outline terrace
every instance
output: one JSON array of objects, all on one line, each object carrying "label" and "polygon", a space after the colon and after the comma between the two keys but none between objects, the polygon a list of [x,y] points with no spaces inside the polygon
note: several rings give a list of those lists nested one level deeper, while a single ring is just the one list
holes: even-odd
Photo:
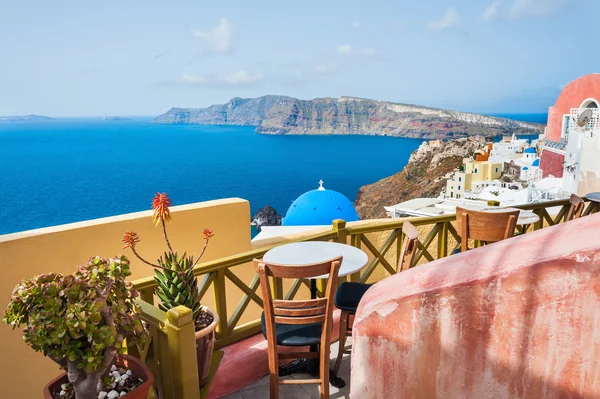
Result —
[{"label": "terrace", "polygon": [[[535,397],[558,397],[568,391],[563,387],[576,382],[567,378],[556,378],[529,368],[524,360],[516,363],[503,356],[504,380],[485,374],[478,378],[472,367],[490,370],[489,363],[498,360],[492,355],[507,349],[498,347],[498,337],[488,337],[486,345],[480,345],[477,334],[462,336],[438,318],[441,311],[453,322],[472,311],[482,314],[497,310],[509,315],[512,308],[505,305],[500,291],[490,292],[486,299],[488,308],[471,309],[471,300],[461,291],[452,309],[446,309],[430,297],[438,295],[453,302],[459,287],[469,286],[478,296],[495,277],[510,276],[513,270],[530,270],[530,286],[520,285],[517,290],[523,299],[548,282],[534,274],[550,261],[576,252],[578,264],[590,266],[577,276],[565,269],[574,265],[571,261],[555,265],[554,294],[573,289],[579,294],[582,275],[593,277],[600,249],[593,239],[600,230],[600,220],[593,203],[587,203],[583,218],[563,226],[547,228],[564,222],[569,206],[567,199],[531,204],[517,207],[535,212],[541,219],[525,235],[463,254],[447,257],[461,244],[453,215],[409,218],[419,231],[419,244],[414,267],[400,274],[396,266],[403,239],[402,228],[405,219],[386,219],[355,222],[333,221],[332,227],[312,232],[251,243],[248,225],[250,211],[246,200],[230,199],[173,207],[171,240],[176,248],[197,248],[201,228],[210,226],[216,234],[203,262],[195,267],[194,274],[199,278],[202,303],[216,310],[220,317],[209,381],[201,388],[198,374],[193,323],[188,310],[181,309],[165,312],[157,308],[151,268],[132,259],[134,283],[141,295],[140,304],[152,338],[145,347],[130,347],[128,352],[144,360],[155,376],[153,397],[167,399],[228,398],[241,399],[268,397],[266,342],[261,334],[260,317],[262,306],[258,276],[250,264],[253,259],[260,258],[271,248],[290,241],[334,241],[360,248],[369,255],[369,263],[359,272],[348,277],[349,281],[372,282],[387,280],[365,298],[366,304],[359,309],[352,359],[346,354],[340,373],[347,383],[345,389],[331,391],[331,397],[382,398],[382,389],[393,390],[410,396],[423,389],[425,397],[435,397],[435,370],[442,376],[445,390],[461,396],[451,380],[457,375],[471,387],[494,381],[495,394],[509,387],[526,371],[540,380],[535,392],[551,387],[548,394]],[[0,294],[7,299],[17,281],[27,276],[50,271],[67,273],[93,255],[111,256],[121,252],[121,233],[133,228],[146,240],[141,243],[147,251],[158,255],[163,249],[162,237],[149,220],[150,211],[33,231],[0,236],[0,265],[6,276],[0,283]],[[14,390],[3,392],[5,397],[38,397],[43,385],[57,374],[56,365],[25,346],[20,335],[3,325],[0,329],[5,357],[14,363],[4,370],[5,378],[14,382]],[[308,281],[297,279],[290,283],[276,284],[274,296],[282,299],[309,298]],[[318,387],[290,385],[281,387],[282,398],[318,398]],[[574,366],[581,385],[598,372],[587,361]],[[562,351],[558,359],[567,363],[572,362],[568,352],[572,347],[568,342],[544,342],[549,344],[550,351]],[[420,329],[434,326],[430,336],[420,337],[414,325],[401,318],[422,312]],[[519,328],[527,327],[538,336],[548,333],[530,319],[523,326],[514,316],[511,320]],[[398,336],[393,320],[404,323],[413,333]],[[576,313],[577,322],[584,320],[585,312],[567,306],[562,311]],[[539,350],[522,349],[521,360],[539,355]],[[597,385],[585,385],[585,393],[598,396],[600,389]],[[431,299],[431,306],[423,308],[409,298]],[[465,355],[465,343],[479,355],[472,358]],[[528,304],[533,309],[549,296],[543,296]],[[324,292],[325,282],[319,279],[318,296]],[[463,356],[452,362],[453,347]],[[484,324],[474,330],[492,334]],[[588,279],[593,284],[584,288],[597,290],[597,281]],[[525,397],[526,390],[515,393],[515,397]],[[374,337],[382,341],[377,345],[369,344]],[[501,256],[511,256],[516,262],[508,262]],[[420,345],[425,345],[427,352],[415,350]],[[416,381],[403,387],[401,381]],[[508,345],[514,337],[504,336]],[[596,296],[588,299],[597,306]],[[530,248],[536,256],[527,255]],[[531,316],[532,312],[516,313]],[[519,338],[524,331],[515,331]],[[489,395],[475,397],[506,397]]]}]

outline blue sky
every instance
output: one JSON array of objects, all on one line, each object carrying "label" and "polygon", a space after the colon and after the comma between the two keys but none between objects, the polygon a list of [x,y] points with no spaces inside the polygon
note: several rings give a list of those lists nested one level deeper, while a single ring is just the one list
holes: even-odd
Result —
[{"label": "blue sky", "polygon": [[35,113],[53,116],[158,115],[173,106],[201,107],[224,102],[235,96],[252,97],[268,94],[284,94],[305,99],[346,95],[478,112],[544,112],[554,102],[563,85],[584,74],[600,71],[600,52],[593,49],[597,42],[600,0],[535,0],[319,1],[158,1],[147,0],[55,1],[0,0],[0,115]]}]

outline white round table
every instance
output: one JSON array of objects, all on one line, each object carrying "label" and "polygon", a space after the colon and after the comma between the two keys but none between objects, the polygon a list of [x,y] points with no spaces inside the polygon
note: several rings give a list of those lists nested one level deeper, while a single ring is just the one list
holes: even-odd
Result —
[{"label": "white round table", "polygon": [[600,192],[592,192],[594,193],[589,193],[585,195],[586,198],[591,201],[598,203],[600,203]]},{"label": "white round table", "polygon": [[[324,262],[342,256],[343,258],[338,274],[340,277],[349,275],[357,272],[363,268],[368,261],[368,257],[366,253],[359,249],[349,245],[331,242],[308,241],[310,242],[299,242],[281,245],[270,250],[262,257],[265,262],[294,266]],[[327,274],[318,276],[312,279],[319,279],[328,278]]]}]

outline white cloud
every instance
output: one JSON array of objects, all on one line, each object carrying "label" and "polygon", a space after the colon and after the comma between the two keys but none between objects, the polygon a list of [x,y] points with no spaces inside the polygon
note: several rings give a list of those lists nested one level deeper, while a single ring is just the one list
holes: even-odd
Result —
[{"label": "white cloud", "polygon": [[352,27],[355,29],[359,29],[361,26],[361,25],[360,21],[355,21],[352,23]]},{"label": "white cloud", "polygon": [[311,69],[311,72],[322,75],[331,73],[335,71],[339,68],[339,64],[331,61],[323,64],[314,65]]},{"label": "white cloud", "polygon": [[448,29],[460,27],[461,24],[458,12],[454,8],[450,8],[446,10],[444,15],[440,20],[434,21],[429,22],[427,26],[430,30],[436,31],[440,31]]},{"label": "white cloud", "polygon": [[181,79],[173,81],[163,82],[163,84],[174,85],[199,86],[224,87],[236,87],[248,85],[258,82],[264,79],[264,74],[251,74],[246,71],[240,70],[228,74],[218,75],[203,75],[183,74]]},{"label": "white cloud", "polygon": [[221,77],[219,79],[221,82],[232,85],[243,85],[251,83],[257,82],[264,79],[264,75],[260,74],[251,74],[245,71],[240,70]]},{"label": "white cloud", "polygon": [[181,83],[187,85],[200,85],[206,83],[206,78],[202,76],[183,74],[182,76]]},{"label": "white cloud", "polygon": [[498,14],[499,7],[502,1],[498,0],[496,1],[495,1],[483,12],[482,16],[482,20],[486,22],[490,22],[497,18]]},{"label": "white cloud", "polygon": [[378,53],[374,49],[370,48],[359,49],[355,48],[348,44],[344,44],[337,47],[337,53],[341,55],[352,56],[359,56],[368,57],[376,55]]},{"label": "white cloud", "polygon": [[233,31],[231,24],[224,18],[221,19],[218,25],[214,27],[209,31],[192,30],[191,34],[195,37],[201,40],[209,51],[223,54],[231,52]]},{"label": "white cloud", "polygon": [[514,18],[517,18],[525,16],[539,16],[550,15],[566,4],[571,2],[573,0],[514,0],[509,12],[509,15]]}]

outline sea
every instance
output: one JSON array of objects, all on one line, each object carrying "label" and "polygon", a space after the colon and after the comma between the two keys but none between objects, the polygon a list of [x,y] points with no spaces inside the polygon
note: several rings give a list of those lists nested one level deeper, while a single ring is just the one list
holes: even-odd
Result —
[{"label": "sea", "polygon": [[[249,199],[252,214],[268,204],[283,215],[295,198],[309,190],[318,188],[320,179],[324,181],[324,188],[340,191],[354,202],[360,187],[396,173],[404,167],[410,155],[424,140],[367,135],[277,136],[255,134],[254,127],[152,124],[150,117],[113,121],[100,118],[68,118],[39,122],[0,122],[0,234],[4,234],[150,209],[151,199],[156,192],[167,192],[175,205],[231,197]],[[546,122],[547,114],[494,114],[507,118],[542,123]]]}]

